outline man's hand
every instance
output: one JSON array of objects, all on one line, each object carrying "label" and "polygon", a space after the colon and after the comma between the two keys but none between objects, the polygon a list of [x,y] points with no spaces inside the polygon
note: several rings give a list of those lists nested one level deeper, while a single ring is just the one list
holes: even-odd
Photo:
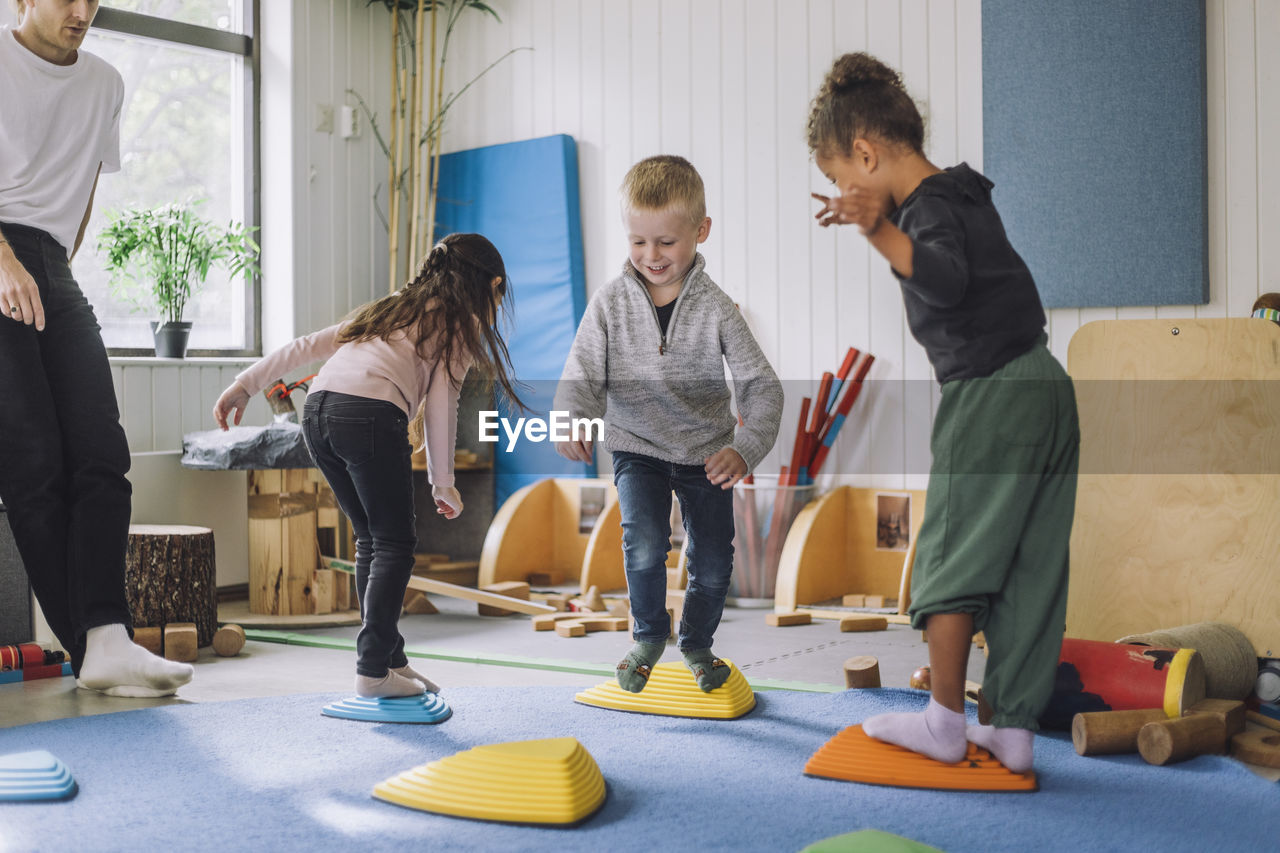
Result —
[{"label": "man's hand", "polygon": [[871,236],[885,220],[888,199],[877,195],[868,190],[851,186],[835,197],[830,197],[816,193],[810,193],[813,198],[823,203],[823,208],[814,216],[823,227],[831,225],[855,224],[864,236]]},{"label": "man's hand", "polygon": [[36,283],[15,255],[11,245],[7,243],[0,244],[0,311],[10,320],[30,325],[34,324],[37,331],[42,331],[45,327],[45,313]]},{"label": "man's hand", "polygon": [[451,520],[457,517],[463,511],[463,502],[457,489],[453,487],[433,487],[432,494],[438,513]]},{"label": "man's hand", "polygon": [[593,461],[592,441],[584,439],[561,441],[554,442],[557,453],[568,459],[589,464]]},{"label": "man's hand", "polygon": [[213,409],[213,417],[220,428],[226,432],[228,428],[227,416],[234,412],[234,425],[239,426],[244,412],[251,396],[239,382],[235,382],[220,395]]},{"label": "man's hand", "polygon": [[722,490],[730,489],[749,472],[745,461],[739,453],[731,447],[727,447],[705,460],[705,469],[710,483],[721,485]]}]

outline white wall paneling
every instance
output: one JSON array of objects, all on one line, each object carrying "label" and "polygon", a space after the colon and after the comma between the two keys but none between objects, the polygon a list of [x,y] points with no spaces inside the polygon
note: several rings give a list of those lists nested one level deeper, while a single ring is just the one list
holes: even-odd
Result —
[{"label": "white wall paneling", "polygon": [[[836,368],[848,345],[876,353],[875,383],[836,447],[834,481],[891,488],[920,487],[934,398],[926,359],[905,328],[897,282],[856,233],[817,229],[808,191],[824,191],[825,181],[810,164],[804,136],[807,106],[835,55],[865,48],[900,68],[929,121],[928,154],[942,166],[963,160],[982,168],[981,0],[492,0],[501,22],[469,11],[459,26],[446,91],[452,91],[509,49],[523,46],[459,99],[450,114],[445,151],[566,132],[578,140],[585,256],[589,293],[615,275],[627,252],[617,209],[617,189],[628,166],[645,155],[664,152],[689,156],[704,176],[714,227],[704,251],[712,275],[737,302],[790,390],[814,393],[822,371]],[[264,89],[282,85],[290,99],[291,135],[264,135],[264,207],[278,200],[282,163],[292,201],[290,234],[264,232],[267,253],[289,253],[281,274],[265,281],[269,341],[319,328],[384,290],[386,239],[371,197],[386,210],[386,165],[365,121],[360,137],[349,140],[313,129],[316,105],[354,103],[345,90],[359,90],[384,122],[389,100],[389,16],[381,4],[355,0],[292,0],[280,16],[287,48],[265,66]],[[1211,302],[1201,307],[1058,309],[1049,317],[1050,347],[1063,362],[1071,335],[1086,321],[1113,317],[1241,316],[1259,293],[1280,288],[1280,210],[1264,201],[1280,193],[1280,169],[1266,154],[1280,146],[1280,5],[1267,0],[1206,0]],[[213,424],[202,414],[214,386],[206,367],[116,365],[115,377],[134,451],[168,450],[179,432]],[[775,471],[788,455],[800,393],[792,393],[779,447],[761,469]],[[155,413],[177,390],[178,412]]]}]

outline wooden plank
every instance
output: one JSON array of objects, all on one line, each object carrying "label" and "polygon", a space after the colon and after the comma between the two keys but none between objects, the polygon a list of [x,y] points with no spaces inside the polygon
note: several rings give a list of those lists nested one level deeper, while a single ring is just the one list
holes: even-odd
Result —
[{"label": "wooden plank", "polygon": [[[556,612],[552,607],[534,602],[521,600],[505,596],[420,577],[412,576],[408,582],[408,588],[418,590],[429,594],[433,593],[501,607],[507,610],[533,615],[551,614]],[[325,558],[326,567],[350,573],[354,571],[354,562],[332,558]]]},{"label": "wooden plank", "polygon": [[[864,615],[847,611],[831,610],[818,608],[800,607],[794,612],[809,613],[813,619],[819,619],[841,621],[853,616]],[[910,625],[910,616],[895,614],[865,614],[884,619],[890,624]]]},{"label": "wooden plank", "polygon": [[1066,622],[1068,636],[1107,641],[1129,634],[1204,621],[1225,621],[1244,632],[1262,658],[1280,655],[1280,572],[1274,558],[1280,546],[1276,509],[1280,504],[1280,443],[1276,441],[1280,401],[1269,387],[1280,374],[1280,326],[1259,319],[1105,320],[1081,327],[1069,347],[1069,371],[1076,381],[1081,433],[1080,474],[1070,552],[1071,574]]}]

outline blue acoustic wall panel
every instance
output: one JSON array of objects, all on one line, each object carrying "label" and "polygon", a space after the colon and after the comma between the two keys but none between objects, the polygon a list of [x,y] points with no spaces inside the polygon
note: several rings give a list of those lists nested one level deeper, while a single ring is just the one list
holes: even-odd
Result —
[{"label": "blue acoustic wall panel", "polygon": [[1202,304],[1208,301],[1207,172],[1205,69],[1206,36],[1203,0],[982,0],[984,171],[995,183],[994,198],[1013,244],[1031,268],[1046,307]]},{"label": "blue acoustic wall panel", "polygon": [[[505,333],[518,380],[528,384],[528,392],[520,395],[532,411],[523,416],[548,418],[556,386],[586,304],[576,144],[570,136],[559,135],[484,147],[441,156],[437,216],[437,237],[453,232],[475,232],[487,236],[501,252],[510,280],[515,322]],[[497,506],[522,486],[550,476],[594,476],[595,468],[559,457],[550,441],[534,443],[522,438],[510,453],[504,436],[494,450]],[[523,414],[499,406],[502,417],[513,420]],[[475,425],[459,424],[460,436],[478,429]]]}]

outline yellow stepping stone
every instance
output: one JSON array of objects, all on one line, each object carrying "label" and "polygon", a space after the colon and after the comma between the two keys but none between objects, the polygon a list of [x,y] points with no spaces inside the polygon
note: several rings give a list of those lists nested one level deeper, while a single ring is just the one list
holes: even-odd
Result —
[{"label": "yellow stepping stone", "polygon": [[719,719],[733,719],[743,716],[756,706],[756,698],[745,678],[735,666],[725,684],[708,694],[700,689],[688,667],[681,662],[659,663],[654,667],[644,690],[637,694],[623,690],[614,679],[577,694],[574,699],[579,703],[607,709],[668,716]]},{"label": "yellow stepping stone", "polygon": [[593,758],[575,738],[566,737],[479,746],[415,768],[376,785],[373,797],[414,809],[472,819],[527,824],[569,825],[583,821],[602,805],[606,796],[605,780]]}]

